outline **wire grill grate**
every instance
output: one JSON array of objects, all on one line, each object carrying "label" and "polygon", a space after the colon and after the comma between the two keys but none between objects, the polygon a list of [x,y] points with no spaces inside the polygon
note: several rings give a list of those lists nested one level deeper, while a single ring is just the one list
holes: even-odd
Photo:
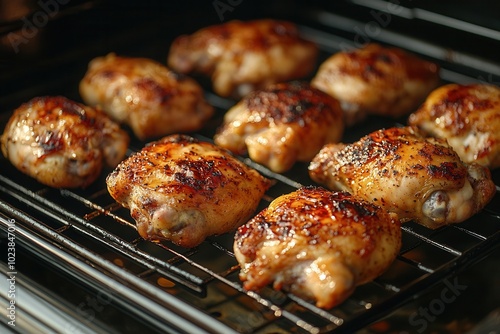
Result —
[{"label": "wire grill grate", "polygon": [[[374,281],[358,288],[346,302],[332,310],[325,311],[296,296],[267,288],[257,293],[243,290],[238,278],[239,268],[232,251],[232,234],[210,237],[206,242],[194,249],[185,250],[167,242],[152,243],[139,238],[134,223],[127,210],[115,204],[105,189],[71,190],[59,190],[44,188],[32,190],[15,182],[17,171],[12,170],[11,177],[0,175],[0,191],[28,206],[42,216],[37,219],[54,233],[49,237],[56,243],[67,246],[66,239],[77,243],[104,261],[110,261],[114,266],[135,276],[147,284],[163,288],[166,293],[171,293],[196,305],[238,331],[245,324],[244,332],[258,332],[259,328],[275,326],[285,320],[289,323],[284,327],[296,326],[309,333],[340,332],[365,325],[375,318],[379,318],[433,284],[479,258],[492,249],[500,237],[500,222],[496,211],[490,207],[464,223],[431,230],[411,222],[403,226],[403,244],[401,252],[389,270]],[[297,183],[292,180],[287,182],[282,179],[272,187],[288,187]],[[274,196],[267,194],[262,201],[261,207],[267,206]],[[236,304],[242,314],[238,317],[229,317]],[[31,223],[27,228],[43,234],[43,229]],[[99,266],[94,260],[77,251],[76,255]]]},{"label": "wire grill grate", "polygon": [[[210,238],[197,248],[186,250],[166,242],[154,243],[139,238],[134,223],[127,210],[116,204],[105,189],[103,176],[86,190],[59,190],[47,188],[26,177],[12,167],[4,158],[0,158],[2,169],[0,173],[0,211],[16,219],[20,238],[33,253],[51,252],[60,268],[88,273],[89,279],[115,289],[126,305],[135,305],[161,323],[166,309],[173,309],[188,318],[187,312],[176,301],[184,301],[199,311],[192,318],[200,317],[209,331],[222,332],[231,329],[237,332],[252,333],[293,331],[299,333],[350,332],[363,327],[407,302],[434,284],[476,262],[497,248],[500,238],[500,199],[498,193],[487,208],[464,223],[431,230],[410,222],[403,226],[403,243],[401,251],[390,268],[376,280],[359,287],[349,299],[339,306],[327,311],[291,294],[275,291],[268,287],[258,293],[245,291],[238,280],[239,268],[232,251],[233,235],[227,234]],[[418,42],[402,34],[382,33],[379,41],[421,52],[424,56],[435,57],[443,66],[443,79],[453,81],[478,81],[482,78],[495,78],[500,74],[498,64],[467,57],[460,53],[455,57],[449,48]],[[305,36],[317,42],[322,50],[322,57],[339,50],[339,45],[352,43],[352,32],[345,32],[338,15],[312,10],[303,12],[301,29]],[[283,175],[275,174],[243,157],[242,161],[276,181],[261,202],[259,209],[264,208],[273,199],[311,181],[304,175],[305,166],[300,164]],[[358,139],[360,135],[387,125],[386,121],[374,120],[357,131],[346,134],[346,141]],[[207,92],[207,97],[221,115],[234,103]],[[91,41],[66,57],[84,58],[86,48],[93,50]],[[157,30],[157,26],[151,25],[138,32],[138,36],[146,36]],[[59,83],[55,77],[48,85],[66,90],[65,81]],[[349,19],[350,26],[363,26],[362,22]],[[134,143],[128,154],[140,149],[140,143]],[[18,101],[12,101],[5,97],[0,97],[10,105],[18,105]],[[14,99],[32,89],[27,89],[15,94]],[[0,32],[5,34],[15,28],[9,26]],[[126,292],[125,287],[133,288],[134,293]],[[205,135],[202,139],[210,137],[211,128]],[[68,70],[67,78],[76,70]],[[466,75],[457,70],[465,68]],[[78,268],[76,259],[82,261]]]}]

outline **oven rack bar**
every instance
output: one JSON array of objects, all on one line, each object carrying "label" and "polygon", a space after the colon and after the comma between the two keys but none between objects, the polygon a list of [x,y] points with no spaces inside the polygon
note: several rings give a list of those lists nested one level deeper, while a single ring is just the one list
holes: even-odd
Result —
[{"label": "oven rack bar", "polygon": [[[68,230],[75,231],[113,251],[142,268],[134,277],[141,279],[155,274],[164,277],[184,287],[201,298],[207,297],[207,286],[216,281],[228,286],[253,300],[273,314],[274,319],[284,318],[309,333],[338,332],[345,332],[362,327],[390,312],[455,272],[477,262],[496,247],[500,238],[500,232],[498,220],[493,218],[493,224],[498,226],[485,231],[473,229],[486,216],[495,216],[495,209],[486,210],[472,223],[449,226],[436,231],[432,231],[411,223],[403,227],[403,248],[396,261],[395,267],[408,266],[417,272],[412,279],[401,282],[383,276],[368,285],[379,287],[384,292],[382,297],[363,298],[355,295],[343,305],[330,311],[324,311],[295,296],[288,294],[275,303],[273,299],[263,294],[245,291],[237,279],[237,266],[227,240],[220,241],[218,237],[210,238],[206,243],[218,249],[227,264],[225,268],[212,269],[203,261],[198,262],[195,258],[205,251],[197,249],[189,250],[179,250],[168,243],[151,243],[137,238],[134,223],[124,210],[112,205],[111,210],[105,208],[112,200],[106,191],[100,190],[81,195],[69,190],[42,189],[34,192],[0,175],[0,191],[6,193],[45,216],[58,222],[58,226],[51,228],[17,213],[16,219],[22,219],[30,223],[29,229],[43,234],[62,247],[76,251],[76,256],[96,264],[109,272],[109,266],[114,266],[114,270],[128,270],[110,262],[101,254],[97,254],[91,244],[74,247],[75,241],[68,236]],[[437,239],[435,235],[446,234],[446,231],[454,231],[466,235],[474,240],[469,248],[462,250]],[[116,223],[126,230],[130,230],[134,237],[126,239],[105,228],[107,223],[98,222],[99,218]],[[168,260],[162,259],[154,252],[150,253],[143,251],[139,245],[146,243],[151,244],[153,248],[160,248],[172,255]],[[446,254],[441,262],[436,264],[429,264],[427,257],[438,250]],[[306,318],[315,318],[306,321],[292,312],[298,308],[305,310]],[[417,257],[423,245],[431,249],[423,259]],[[88,209],[84,215],[77,208],[77,204]],[[143,285],[151,286],[142,279]],[[123,211],[119,215],[112,211]],[[197,273],[193,273],[190,267],[194,268]],[[8,210],[11,214],[15,209]]]},{"label": "oven rack bar", "polygon": [[[310,333],[320,333],[319,329],[256,293],[243,291],[241,285],[226,279],[223,275],[213,272],[191,260],[189,254],[196,253],[196,249],[184,251],[184,254],[176,251],[160,243],[151,243],[175,254],[178,263],[180,260],[200,269],[211,275],[209,280],[194,276],[186,271],[182,271],[177,268],[158,258],[154,258],[156,267],[147,264],[151,256],[140,251],[132,244],[128,244],[118,237],[111,234],[104,229],[95,226],[81,218],[76,216],[56,203],[48,200],[39,194],[45,193],[51,189],[45,189],[36,193],[16,184],[9,179],[0,175],[0,182],[5,185],[0,185],[0,191],[7,193],[25,205],[30,205],[32,209],[38,210],[51,219],[57,220],[62,226],[57,228],[50,228],[30,217],[20,212],[13,214],[16,210],[5,203],[0,202],[0,208],[9,212],[15,219],[30,223],[29,229],[24,232],[21,228],[21,233],[27,233],[32,230],[42,233],[65,248],[73,250],[78,258],[82,258],[95,264],[104,269],[109,271],[109,266],[114,264],[96,254],[90,247],[78,247],[74,241],[63,234],[69,229],[73,229],[96,241],[100,242],[122,255],[126,256],[142,265],[148,265],[144,271],[136,275],[140,277],[155,272],[171,279],[202,296],[206,295],[205,286],[207,282],[213,279],[218,279],[239,292],[247,295],[273,312],[278,317],[283,317]],[[79,201],[84,205],[89,205],[89,201],[67,190],[61,190],[61,195],[66,198],[70,197]],[[184,280],[180,280],[168,270],[173,270],[175,275],[180,273]],[[110,214],[103,208],[99,208],[100,213]],[[98,208],[97,204],[91,204],[92,209]],[[126,224],[125,227],[132,227],[132,224]],[[143,282],[143,286],[148,286],[147,282]],[[228,270],[229,274],[235,270]],[[143,257],[139,259],[136,254]],[[9,188],[15,186],[15,190]],[[125,247],[126,251],[121,247]]]},{"label": "oven rack bar", "polygon": [[347,2],[374,10],[401,17],[406,19],[413,20],[419,19],[431,23],[459,30],[466,33],[476,35],[479,37],[483,37],[498,41],[500,41],[500,31],[480,24],[468,22],[448,15],[444,15],[430,10],[417,7],[423,4],[420,3],[412,4],[415,6],[410,8],[408,0],[406,5],[398,2],[398,10],[391,10],[391,3],[386,0],[347,0]]},{"label": "oven rack bar", "polygon": [[[19,272],[15,272],[15,292],[17,296],[22,296],[17,300],[16,307],[16,313],[23,315],[14,320],[15,328],[17,333],[62,333],[72,331],[83,334],[102,333],[117,334],[119,333],[96,319],[91,322],[69,303],[55,295],[50,291],[36,281],[26,276]],[[9,288],[7,285],[12,276],[11,271],[5,262],[0,263],[0,303],[4,309],[7,309],[13,297],[9,295]],[[0,327],[4,326],[2,333],[11,333],[13,326],[3,322]],[[0,214],[0,222],[4,223],[8,222],[8,218]],[[5,231],[0,227],[0,234]]]},{"label": "oven rack bar", "polygon": [[[70,239],[60,235],[33,217],[0,200],[0,210],[10,219],[16,219],[16,243],[29,250],[34,256],[38,257],[74,279],[83,281],[97,291],[105,291],[122,307],[151,323],[160,330],[167,332],[173,329],[179,333],[237,333],[231,329],[190,305],[181,301],[150,284],[146,284],[139,278],[124,269],[119,267]],[[6,232],[8,226],[4,219],[0,219],[0,228]],[[94,268],[96,263],[99,268]]]},{"label": "oven rack bar", "polygon": [[[138,238],[133,220],[111,200],[105,189],[78,191],[46,189],[37,185],[21,186],[26,177],[16,172],[2,170],[0,176],[0,211],[19,221],[20,241],[31,253],[97,290],[111,287],[118,296],[116,301],[141,316],[152,313],[146,320],[166,330],[166,313],[172,315],[169,319],[175,319],[175,313],[200,323],[203,330],[214,333],[239,332],[256,333],[281,321],[297,326],[297,332],[321,333],[325,332],[350,333],[369,324],[428,290],[432,286],[479,261],[499,246],[500,228],[498,208],[491,206],[467,222],[432,231],[411,223],[403,226],[403,247],[390,271],[363,287],[343,304],[329,311],[318,309],[312,304],[293,295],[275,292],[267,288],[259,293],[247,292],[242,289],[237,277],[238,268],[228,241],[231,235],[211,238],[200,247],[192,250],[181,250],[168,243],[151,243]],[[422,43],[390,31],[384,31],[379,37],[380,42],[395,45],[437,60],[445,65],[440,72],[443,80],[456,82],[495,81],[499,74],[499,65],[434,45]],[[215,315],[226,300],[217,301],[204,310],[184,304],[183,298],[172,298],[168,291],[154,282],[155,277],[165,278],[186,290],[188,295],[198,302],[209,298],[213,285],[224,285],[237,293],[227,299],[243,299],[256,303],[239,320],[256,319],[256,310],[260,310],[259,321],[243,328],[239,325]],[[323,12],[321,29],[309,28],[308,22],[301,27],[306,36],[319,43],[323,53],[337,52],[343,43],[353,43],[351,30],[337,36],[335,32],[346,28],[337,24],[342,17]],[[77,59],[90,56],[93,44],[87,43],[79,51],[47,60],[47,67],[58,68],[59,62],[75,63]],[[299,187],[302,182],[273,173],[243,157],[244,162],[276,180],[278,185],[290,189]],[[208,249],[227,261],[227,266],[212,268],[197,259]],[[68,89],[63,82],[48,80],[28,91],[46,91],[48,87],[64,92]],[[211,104],[224,111],[234,104],[207,91]],[[27,93],[23,90],[14,97],[10,94],[1,100],[10,102],[20,100]],[[191,333],[198,331],[181,322],[177,327]],[[123,34],[121,45],[138,45]],[[317,26],[317,14],[309,11],[311,26]],[[11,201],[18,203],[26,212],[11,206]],[[362,25],[360,21],[350,18],[349,24]],[[262,206],[274,197],[266,194]],[[114,262],[109,253],[125,263]],[[464,246],[453,238],[466,242]],[[167,309],[165,314],[157,309]],[[26,73],[33,69],[26,67]]]},{"label": "oven rack bar", "polygon": [[[304,13],[307,19],[300,27],[301,31],[305,38],[317,43],[322,50],[332,54],[336,52],[343,51],[347,48],[352,49],[360,46],[355,37],[364,37],[373,42],[383,43],[405,49],[411,52],[433,60],[441,65],[441,78],[446,81],[467,83],[488,82],[494,83],[500,80],[500,65],[496,62],[481,57],[477,55],[466,53],[401,33],[390,30],[390,26],[377,28],[377,33],[373,36],[365,36],[361,28],[366,27],[366,23],[350,17],[324,10],[309,10]],[[496,31],[496,36],[500,36],[500,32]],[[316,27],[318,22],[320,26]]]},{"label": "oven rack bar", "polygon": [[[140,288],[141,292],[146,292],[154,286],[140,280],[141,273],[134,278],[131,274],[122,268],[118,267],[113,263],[102,257],[98,254],[93,253],[92,249],[80,246],[74,241],[59,233],[64,229],[54,230],[47,227],[41,222],[0,201],[0,211],[6,212],[17,221],[28,223],[29,227],[26,229],[18,226],[16,230],[18,240],[25,238],[30,240],[22,245],[26,247],[34,243],[37,247],[29,246],[35,254],[41,250],[47,251],[48,246],[43,244],[32,235],[32,231],[42,233],[46,238],[59,245],[64,249],[73,251],[75,253],[69,256],[55,251],[57,262],[64,261],[68,263],[72,262],[76,259],[82,259],[86,262],[92,262],[92,268],[95,264],[102,270],[109,271],[113,281],[114,280],[122,279],[129,283],[131,281]],[[317,328],[284,309],[283,309],[255,293],[247,292],[248,296],[254,299],[265,307],[270,309],[279,317],[284,317],[311,333],[320,333]],[[241,293],[245,293],[242,287],[226,279],[222,276],[216,273],[211,273],[212,277],[220,280],[239,291]],[[195,266],[199,266],[181,253],[176,252],[171,249],[159,244],[163,248],[175,253],[177,257],[182,258]],[[104,240],[99,236],[88,232],[87,235],[100,241]],[[151,270],[168,277],[165,272],[157,268],[151,268]],[[209,331],[213,333],[228,332],[219,328],[218,329]],[[141,306],[141,303],[136,300],[130,298],[126,303],[130,305],[130,300]],[[44,213],[48,214],[52,218],[57,218],[44,209]],[[71,228],[81,230],[74,224],[70,223]],[[81,275],[75,274],[74,279],[82,279]],[[158,307],[156,304],[147,310],[150,311]],[[95,273],[91,273],[90,277],[95,279]],[[156,292],[151,295],[158,296],[160,292]],[[102,289],[101,284],[96,287]],[[195,312],[190,311],[192,317]],[[186,281],[181,283],[186,286]],[[163,295],[171,296],[163,292]],[[109,246],[112,242],[107,243],[104,241]],[[186,276],[191,274],[185,272]],[[175,301],[169,301],[175,304]],[[33,197],[29,200],[33,201]]]}]

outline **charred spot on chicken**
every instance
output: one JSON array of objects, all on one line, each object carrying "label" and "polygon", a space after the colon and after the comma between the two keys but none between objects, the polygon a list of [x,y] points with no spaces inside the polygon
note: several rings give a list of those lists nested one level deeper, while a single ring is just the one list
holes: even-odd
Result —
[{"label": "charred spot on chicken", "polygon": [[492,199],[496,190],[488,169],[475,163],[468,164],[461,161],[458,155],[444,140],[424,137],[415,127],[396,127],[376,131],[351,144],[328,144],[318,153],[309,166],[309,173],[313,181],[326,186],[330,189],[348,191],[354,195],[369,201],[375,201],[386,209],[396,213],[403,221],[414,220],[432,229],[447,224],[462,222],[480,210]]},{"label": "charred spot on chicken", "polygon": [[355,290],[356,286],[369,282],[385,271],[394,260],[401,246],[401,234],[400,223],[396,214],[390,213],[371,203],[362,200],[343,192],[332,192],[322,188],[309,186],[279,197],[247,223],[239,228],[235,236],[234,249],[236,258],[241,266],[240,277],[246,290],[258,290],[271,283],[275,288],[289,291],[303,298],[315,301],[318,307],[329,309],[341,303]]},{"label": "charred spot on chicken", "polygon": [[15,167],[44,184],[52,187],[61,188],[65,187],[70,188],[85,187],[95,181],[104,167],[114,168],[125,155],[129,141],[129,136],[114,122],[105,114],[98,109],[86,106],[61,96],[45,96],[34,98],[17,108],[9,120],[1,137],[1,148],[4,156],[8,158]]},{"label": "charred spot on chicken", "polygon": [[245,97],[225,114],[223,123],[219,128],[214,138],[215,143],[237,154],[248,154],[251,159],[269,168],[273,171],[281,173],[287,171],[298,161],[309,162],[321,148],[324,144],[339,141],[344,131],[342,111],[337,100],[325,93],[303,82],[289,82],[276,84],[253,92]]},{"label": "charred spot on chicken", "polygon": [[185,247],[196,247],[207,237],[228,232],[245,222],[256,209],[263,195],[270,185],[270,181],[234,157],[227,151],[208,142],[199,141],[186,135],[171,135],[149,144],[119,164],[106,180],[109,193],[117,202],[130,209],[131,215],[137,223],[138,232],[143,238],[151,240],[169,240],[178,245]]}]

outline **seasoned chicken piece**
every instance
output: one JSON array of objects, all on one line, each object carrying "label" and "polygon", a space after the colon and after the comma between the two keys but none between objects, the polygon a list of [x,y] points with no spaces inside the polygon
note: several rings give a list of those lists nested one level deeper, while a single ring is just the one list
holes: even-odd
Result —
[{"label": "seasoned chicken piece", "polygon": [[332,192],[316,187],[306,187],[277,198],[265,209],[246,224],[240,227],[235,235],[234,250],[236,258],[241,265],[240,278],[244,283],[244,289],[257,290],[273,282],[274,288],[287,290],[303,298],[315,300],[318,307],[329,309],[341,303],[354,291],[355,287],[373,280],[387,269],[399,252],[401,244],[401,234],[400,223],[395,214],[387,212],[374,204],[363,201],[343,192]]},{"label": "seasoned chicken piece", "polygon": [[439,83],[439,66],[421,59],[400,49],[394,48],[386,48],[376,44],[369,44],[363,48],[348,52],[340,52],[333,55],[321,65],[316,75],[312,80],[312,85],[324,91],[339,100],[345,113],[346,122],[349,126],[363,119],[368,114],[397,118],[414,111],[425,98]]},{"label": "seasoned chicken piece", "polygon": [[105,114],[98,110],[75,102],[64,97],[36,97],[16,109],[7,124],[1,139],[1,148],[5,157],[9,159],[16,168],[46,185],[58,188],[62,187],[67,188],[85,187],[94,181],[100,174],[104,166],[115,167],[125,156],[129,141],[128,134],[124,131]]},{"label": "seasoned chicken piece", "polygon": [[219,128],[214,138],[215,143],[237,154],[248,153],[251,159],[268,167],[272,170],[279,173],[289,170],[296,161],[309,162],[318,152],[325,143],[340,141],[343,131],[342,111],[337,100],[305,83],[292,82],[276,84],[265,89],[252,92],[225,114],[223,125]]},{"label": "seasoned chicken piece", "polygon": [[193,247],[198,245],[208,236],[221,234],[234,229],[246,221],[255,211],[261,198],[270,185],[270,181],[232,156],[227,151],[207,142],[203,142],[184,135],[172,135],[150,144],[121,163],[117,167],[107,178],[107,186],[110,194],[118,203],[130,209],[131,215],[136,221],[139,234],[145,239],[156,240],[165,239],[184,247]]},{"label": "seasoned chicken piece", "polygon": [[232,96],[238,98],[243,96],[256,89],[262,88],[270,84],[301,78],[307,75],[314,69],[319,48],[313,43],[305,40],[300,37],[297,27],[289,22],[266,19],[245,22],[239,21],[234,21],[201,29],[191,35],[184,35],[177,38],[172,44],[168,58],[168,64],[172,69],[181,73],[200,73],[211,77],[214,91],[218,94],[225,97]]},{"label": "seasoned chicken piece", "polygon": [[354,195],[377,204],[397,214],[404,221],[413,220],[430,228],[435,228],[447,224],[462,222],[483,208],[495,194],[495,187],[488,169],[475,163],[465,165],[445,140],[423,137],[416,128],[404,127],[376,131],[349,145],[339,144],[328,144],[318,154],[309,165],[309,173],[313,180],[334,190],[348,191]]},{"label": "seasoned chicken piece", "polygon": [[142,140],[158,137],[174,133],[196,131],[202,128],[205,122],[213,115],[214,109],[206,102],[202,88],[197,82],[190,78],[176,74],[156,61],[144,58],[119,57],[111,53],[106,56],[93,59],[89,64],[88,70],[80,84],[80,93],[84,102],[92,106],[99,106],[114,119],[130,126],[136,136]]},{"label": "seasoned chicken piece", "polygon": [[462,85],[450,84],[441,87],[432,92],[419,110],[409,116],[409,124],[417,126],[428,135],[446,139],[463,161],[468,163],[476,162],[492,169],[500,167],[500,87],[484,84]]}]

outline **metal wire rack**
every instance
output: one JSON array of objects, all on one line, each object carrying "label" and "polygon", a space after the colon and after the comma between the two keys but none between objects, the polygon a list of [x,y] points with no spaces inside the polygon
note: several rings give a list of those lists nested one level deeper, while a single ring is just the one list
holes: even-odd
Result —
[{"label": "metal wire rack", "polygon": [[[4,159],[0,157],[0,228],[7,231],[7,217],[16,219],[18,241],[30,254],[92,289],[110,291],[114,303],[147,322],[160,331],[174,327],[183,332],[244,333],[292,332],[297,333],[349,333],[361,328],[380,318],[428,290],[431,286],[479,261],[497,248],[500,238],[500,199],[498,194],[483,211],[463,223],[432,230],[411,222],[404,224],[402,249],[391,267],[379,278],[358,288],[352,296],[342,304],[330,310],[319,309],[315,305],[292,294],[276,291],[269,287],[257,293],[244,290],[238,278],[239,268],[232,251],[233,233],[212,237],[194,249],[184,249],[167,242],[150,242],[139,237],[129,212],[115,203],[106,190],[104,179],[106,172],[89,188],[80,190],[56,189],[48,188],[21,174]],[[426,57],[444,56],[439,61],[448,65],[443,72],[444,79],[451,81],[475,81],[472,77],[454,69],[465,67],[479,78],[484,69],[497,76],[500,72],[498,65],[459,55],[450,62],[450,51],[430,45],[417,45]],[[305,35],[320,44],[325,55],[338,50],[340,44],[348,42],[338,30],[342,28],[339,19],[325,18],[325,13],[312,11],[302,14],[315,24],[301,27]],[[274,198],[311,182],[304,171],[306,166],[299,164],[283,175],[273,173],[246,158],[242,160],[276,182],[262,199],[258,210],[267,206]],[[378,36],[386,43],[411,48],[415,43],[396,34],[385,33]],[[353,140],[370,131],[388,125],[378,119],[347,135],[346,140]],[[210,102],[223,113],[232,103],[207,92]],[[209,132],[198,136],[203,140],[210,140]],[[141,148],[137,146],[130,148],[129,154]],[[497,185],[500,175],[494,175]],[[478,63],[481,68],[472,68]]]},{"label": "metal wire rack", "polygon": [[[0,175],[1,209],[19,221],[18,227],[27,239],[41,237],[61,248],[53,254],[63,263],[68,252],[117,281],[123,280],[128,284],[133,284],[141,294],[135,297],[145,305],[151,290],[155,290],[155,299],[168,298],[172,295],[200,309],[195,313],[201,312],[238,332],[256,333],[269,327],[296,328],[308,333],[343,332],[361,328],[398,307],[434,284],[473,263],[492,251],[500,238],[500,213],[491,206],[464,223],[433,230],[411,223],[403,225],[403,244],[401,252],[388,271],[374,281],[358,288],[352,297],[340,306],[328,311],[317,308],[312,304],[295,296],[267,288],[257,293],[243,290],[237,276],[239,268],[232,252],[232,235],[228,234],[211,238],[197,248],[185,250],[167,242],[150,242],[139,238],[133,221],[126,210],[117,205],[104,188],[97,187],[85,190],[59,190],[43,187],[35,183],[35,188],[12,181],[23,177],[14,170],[8,170],[6,174]],[[287,192],[295,189],[297,182],[282,176],[270,191]],[[261,207],[266,206],[275,196],[267,194],[262,201]],[[147,311],[154,314],[157,304]],[[18,202],[16,208],[5,202]],[[21,211],[18,207],[28,207],[28,212]],[[269,172],[268,176],[272,178],[274,174]]]}]

